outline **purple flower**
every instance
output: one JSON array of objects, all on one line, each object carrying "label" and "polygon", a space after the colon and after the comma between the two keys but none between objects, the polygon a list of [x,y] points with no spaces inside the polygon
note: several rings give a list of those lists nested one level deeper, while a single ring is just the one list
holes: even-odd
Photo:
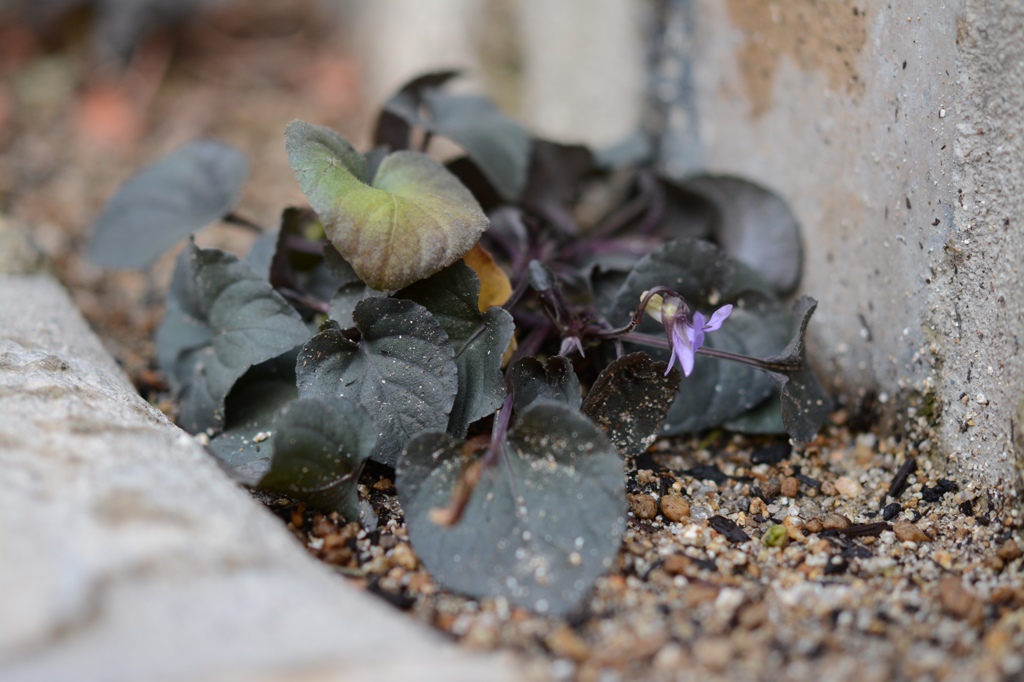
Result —
[{"label": "purple flower", "polygon": [[726,305],[715,311],[709,320],[699,311],[690,312],[681,298],[674,295],[659,296],[655,294],[649,301],[646,312],[662,323],[669,338],[672,355],[666,373],[670,372],[678,357],[684,375],[688,377],[693,371],[696,351],[702,347],[705,339],[705,333],[719,329],[732,310],[732,305]]}]

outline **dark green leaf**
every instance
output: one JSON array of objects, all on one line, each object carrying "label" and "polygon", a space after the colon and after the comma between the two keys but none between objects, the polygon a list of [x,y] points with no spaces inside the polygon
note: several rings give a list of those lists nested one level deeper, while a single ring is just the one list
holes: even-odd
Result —
[{"label": "dark green leaf", "polygon": [[512,603],[544,614],[564,615],[585,597],[595,579],[611,568],[625,528],[624,473],[621,458],[602,432],[587,419],[566,405],[538,401],[522,414],[503,447],[503,461],[483,470],[459,524],[449,527],[437,526],[430,518],[431,510],[447,506],[462,468],[461,443],[442,433],[421,434],[410,443],[397,472],[399,497],[406,514],[412,544],[427,568],[447,588],[474,596],[506,597]]},{"label": "dark green leaf", "polygon": [[429,119],[420,123],[426,129],[448,138],[460,145],[502,196],[512,202],[519,197],[525,186],[531,146],[529,135],[521,125],[503,114],[486,98],[474,95],[445,93],[438,90],[425,90],[423,96],[429,112]]},{"label": "dark green leaf", "polygon": [[474,245],[488,225],[487,219],[470,193],[439,163],[422,154],[402,150],[390,155],[381,163],[371,186],[366,183],[366,162],[343,138],[332,131],[294,120],[286,131],[286,145],[290,163],[305,194],[321,219],[331,242],[367,285],[381,291],[396,290],[437,272],[459,259]]},{"label": "dark green leaf", "polygon": [[654,145],[650,135],[647,131],[639,129],[624,139],[608,147],[596,151],[594,155],[596,164],[603,169],[612,170],[623,167],[649,164],[654,153]]},{"label": "dark green leaf", "polygon": [[543,293],[559,289],[557,279],[548,267],[538,260],[531,260],[528,265],[528,280],[531,287],[539,293]]},{"label": "dark green leaf", "polygon": [[278,237],[278,231],[263,233],[253,244],[245,260],[256,273],[263,276],[269,280],[271,264],[273,260],[277,247]]},{"label": "dark green leaf", "polygon": [[521,125],[503,114],[486,98],[469,94],[451,94],[440,91],[439,87],[458,73],[451,70],[424,75],[410,82],[386,103],[378,124],[377,143],[389,145],[392,149],[404,149],[409,146],[411,126],[416,126],[449,139],[461,146],[492,187],[507,201],[518,199],[525,185],[530,154],[530,137]]},{"label": "dark green leaf", "polygon": [[374,144],[380,146],[385,146],[392,150],[409,149],[412,125],[419,125],[420,111],[424,91],[439,87],[460,73],[455,70],[444,70],[425,74],[415,78],[407,83],[385,103],[378,120]]},{"label": "dark green leaf", "polygon": [[580,383],[569,360],[562,356],[553,356],[544,363],[534,357],[523,358],[512,367],[511,380],[514,393],[514,412],[521,415],[530,405],[539,400],[555,401],[567,405],[575,410],[579,410],[582,402],[582,391]]},{"label": "dark green leaf", "polygon": [[276,290],[287,289],[309,297],[315,301],[328,301],[342,284],[326,263],[325,250],[330,246],[324,244],[324,230],[316,214],[311,209],[290,207],[282,212],[277,247],[271,264],[270,279]]},{"label": "dark green leaf", "polygon": [[530,211],[542,216],[552,223],[564,234],[575,234],[578,230],[570,208],[578,199],[584,179],[596,170],[594,157],[588,148],[578,145],[565,145],[538,139],[533,141],[530,152],[530,162],[526,185],[522,193],[521,205]]},{"label": "dark green leaf", "polygon": [[654,361],[646,352],[638,352],[618,358],[602,371],[588,394],[582,408],[583,413],[604,430],[623,457],[632,457],[640,454],[653,444],[660,431],[671,404],[679,389],[681,376],[676,368],[666,376],[667,363]]},{"label": "dark green leaf", "polygon": [[803,338],[808,324],[818,302],[809,296],[803,296],[794,303],[793,314],[798,323],[798,331],[782,353],[766,359],[770,363],[782,366],[789,365],[791,370],[769,373],[781,393],[782,420],[786,430],[795,441],[807,442],[813,439],[831,412],[833,402],[817,380],[807,361]]},{"label": "dark green leaf", "polygon": [[259,483],[259,487],[293,497],[328,512],[337,511],[348,520],[359,519],[359,505],[356,488],[363,464],[374,448],[377,436],[374,421],[364,408],[351,400],[331,397],[318,397],[293,401],[283,409],[274,423],[273,456],[270,469]]},{"label": "dark green leaf", "polygon": [[385,296],[386,292],[381,292],[371,289],[362,281],[351,267],[331,244],[324,244],[324,263],[331,274],[339,284],[337,289],[331,298],[329,306],[329,317],[338,323],[342,329],[351,328],[355,324],[352,316],[356,305],[365,298]]},{"label": "dark green leaf", "polygon": [[478,307],[480,282],[474,271],[460,260],[442,271],[395,294],[396,298],[412,300],[428,309],[444,330],[454,351],[458,372],[458,391],[449,419],[448,432],[457,437],[464,437],[470,424],[492,413],[502,404],[506,392],[501,367],[502,359],[514,332],[514,323],[511,315],[499,307],[492,307],[482,314]]},{"label": "dark green leaf", "polygon": [[190,243],[179,257],[172,280],[167,310],[156,337],[157,353],[161,364],[181,399],[180,422],[185,429],[196,432],[218,427],[223,421],[224,400],[235,382],[253,365],[275,357],[305,341],[309,335],[298,314],[273,290],[268,282],[235,256],[215,249],[201,249]]},{"label": "dark green leaf", "polygon": [[771,395],[760,404],[736,418],[722,423],[723,428],[732,432],[748,434],[780,434],[785,432],[785,427],[782,418],[782,405],[778,391],[773,391]]},{"label": "dark green leaf", "polygon": [[660,180],[659,185],[664,197],[664,213],[662,219],[661,232],[667,240],[690,239],[710,239],[713,226],[718,216],[716,207],[711,201],[702,195],[665,180]]},{"label": "dark green leaf", "polygon": [[299,393],[301,397],[332,396],[349,398],[364,406],[376,420],[379,436],[371,458],[393,467],[402,449],[411,437],[424,430],[445,430],[458,388],[458,374],[453,351],[444,330],[426,309],[412,301],[381,297],[363,300],[355,308],[354,321],[362,337],[357,341],[350,340],[334,325],[330,325],[310,340],[300,353],[297,365]]},{"label": "dark green leaf", "polygon": [[743,179],[725,176],[699,176],[686,180],[685,187],[706,197],[715,205],[718,215],[713,225],[713,237],[730,256],[752,267],[782,296],[796,289],[802,270],[802,248],[798,222],[786,202],[772,192]]},{"label": "dark green leaf", "polygon": [[226,398],[224,431],[210,441],[209,448],[239,482],[253,487],[269,469],[273,448],[272,436],[274,418],[283,407],[298,397],[295,369],[298,348],[278,357],[253,366],[236,383]]},{"label": "dark green leaf", "polygon": [[210,139],[189,142],[140,172],[122,185],[106,205],[97,220],[88,250],[89,259],[100,265],[111,268],[140,268],[150,264],[160,255],[190,234],[228,215],[236,205],[241,187],[248,174],[248,161],[238,149]]},{"label": "dark green leaf", "polygon": [[642,293],[657,286],[667,286],[679,294],[691,308],[706,306],[712,295],[720,295],[731,288],[736,275],[736,266],[722,251],[706,241],[683,239],[667,243],[636,264],[617,295],[611,314],[613,320],[626,321],[638,307]]}]

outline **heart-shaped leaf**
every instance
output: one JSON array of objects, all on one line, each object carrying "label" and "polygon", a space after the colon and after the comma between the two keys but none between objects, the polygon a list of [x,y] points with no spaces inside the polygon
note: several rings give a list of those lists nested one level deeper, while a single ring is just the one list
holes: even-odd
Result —
[{"label": "heart-shaped leaf", "polygon": [[646,352],[638,352],[618,358],[602,371],[588,394],[582,408],[583,413],[604,430],[622,456],[629,457],[639,455],[652,445],[659,433],[680,386],[681,375],[675,368],[665,377],[667,363],[654,361]]},{"label": "heart-shaped leaf", "polygon": [[199,140],[185,144],[167,156],[144,169],[123,184],[106,205],[96,222],[88,250],[89,259],[99,265],[111,268],[139,268],[147,266],[163,253],[190,234],[230,214],[237,202],[241,188],[248,174],[248,162],[244,154],[232,146],[212,140]]},{"label": "heart-shaped leaf", "polygon": [[506,597],[512,603],[544,614],[563,615],[582,601],[594,580],[611,567],[625,528],[624,471],[621,458],[600,429],[567,405],[540,401],[526,410],[502,447],[503,461],[483,469],[460,522],[453,526],[438,526],[429,518],[432,510],[447,506],[463,466],[462,443],[443,433],[423,433],[410,443],[397,471],[399,498],[406,513],[412,545],[432,575],[450,589],[475,596]]},{"label": "heart-shaped leaf", "polygon": [[553,401],[567,405],[575,410],[579,410],[582,402],[582,389],[571,363],[565,356],[553,356],[544,363],[534,357],[523,358],[512,367],[511,380],[514,393],[513,403],[515,414],[521,414],[532,404],[539,400]]},{"label": "heart-shaped leaf", "polygon": [[425,430],[444,430],[458,390],[458,371],[447,335],[429,311],[412,301],[381,297],[363,300],[355,307],[354,320],[361,337],[358,341],[351,340],[334,324],[328,325],[308,342],[300,353],[296,369],[300,397],[332,396],[350,398],[365,407],[376,420],[378,433],[377,444],[370,458],[394,467],[402,449],[411,437]]},{"label": "heart-shaped leaf", "polygon": [[782,296],[796,289],[802,270],[802,250],[799,225],[788,205],[778,196],[762,187],[741,178],[725,176],[699,176],[687,179],[685,187],[706,197],[716,207],[718,215],[713,224],[713,237],[730,256],[752,268]]},{"label": "heart-shaped leaf", "polygon": [[475,244],[488,225],[487,219],[470,193],[440,164],[423,154],[401,151],[387,156],[381,163],[371,185],[367,183],[366,161],[342,137],[330,130],[294,120],[286,130],[286,147],[291,165],[303,191],[321,219],[331,242],[364,282],[372,288],[383,291],[400,289],[443,269],[460,258]]},{"label": "heart-shaped leaf", "polygon": [[473,270],[461,261],[444,270],[395,294],[396,298],[412,300],[428,309],[448,336],[458,368],[458,392],[449,417],[448,432],[457,437],[464,437],[470,424],[492,413],[502,404],[506,392],[504,378],[501,372],[502,357],[514,333],[514,324],[511,314],[498,307],[492,307],[483,313],[479,312],[480,282]]},{"label": "heart-shaped leaf", "polygon": [[254,487],[270,467],[270,461],[273,454],[273,422],[280,410],[298,397],[295,372],[295,365],[298,352],[297,348],[278,357],[253,366],[237,381],[225,401],[225,430],[210,441],[209,448],[237,481]]},{"label": "heart-shaped leaf", "polygon": [[172,279],[167,308],[156,338],[157,354],[172,386],[181,396],[179,420],[183,427],[193,432],[216,428],[222,423],[224,401],[235,382],[252,366],[275,357],[305,341],[310,335],[295,310],[273,290],[268,282],[235,256],[216,249],[200,249],[190,242],[178,259]]},{"label": "heart-shaped leaf", "polygon": [[273,455],[269,470],[259,483],[260,488],[288,495],[328,512],[337,511],[349,521],[360,517],[357,483],[363,464],[374,448],[377,437],[375,422],[365,409],[352,400],[330,397],[318,397],[293,401],[283,408],[274,422]]}]

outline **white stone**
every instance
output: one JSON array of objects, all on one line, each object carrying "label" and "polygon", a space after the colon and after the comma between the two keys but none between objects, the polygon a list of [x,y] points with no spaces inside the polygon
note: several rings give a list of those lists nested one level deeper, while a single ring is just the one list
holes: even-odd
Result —
[{"label": "white stone", "polygon": [[0,276],[0,678],[6,682],[63,680],[116,682],[218,680],[438,680],[521,679],[522,673],[510,658],[468,654],[343,580],[307,555],[278,520],[227,479],[201,447],[140,398],[78,314],[59,285],[46,275]]}]

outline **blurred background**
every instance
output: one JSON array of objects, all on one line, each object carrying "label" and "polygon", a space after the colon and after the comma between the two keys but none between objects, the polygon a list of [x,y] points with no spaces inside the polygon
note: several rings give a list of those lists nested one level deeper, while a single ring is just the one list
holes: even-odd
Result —
[{"label": "blurred background", "polygon": [[[465,70],[469,86],[490,95],[502,109],[540,135],[554,140],[606,146],[626,138],[642,125],[649,54],[645,39],[656,11],[651,0],[145,0],[0,0],[0,226],[22,226],[53,263],[57,274],[110,349],[138,384],[152,376],[151,332],[159,320],[174,255],[168,255],[148,272],[103,273],[82,258],[91,224],[116,187],[138,169],[191,138],[214,137],[234,144],[250,156],[251,172],[238,212],[267,229],[275,229],[282,208],[304,202],[284,153],[283,129],[294,117],[332,127],[365,150],[381,103],[401,84],[424,71],[455,67]],[[203,232],[199,242],[244,253],[253,237],[230,227],[216,226]]]}]

